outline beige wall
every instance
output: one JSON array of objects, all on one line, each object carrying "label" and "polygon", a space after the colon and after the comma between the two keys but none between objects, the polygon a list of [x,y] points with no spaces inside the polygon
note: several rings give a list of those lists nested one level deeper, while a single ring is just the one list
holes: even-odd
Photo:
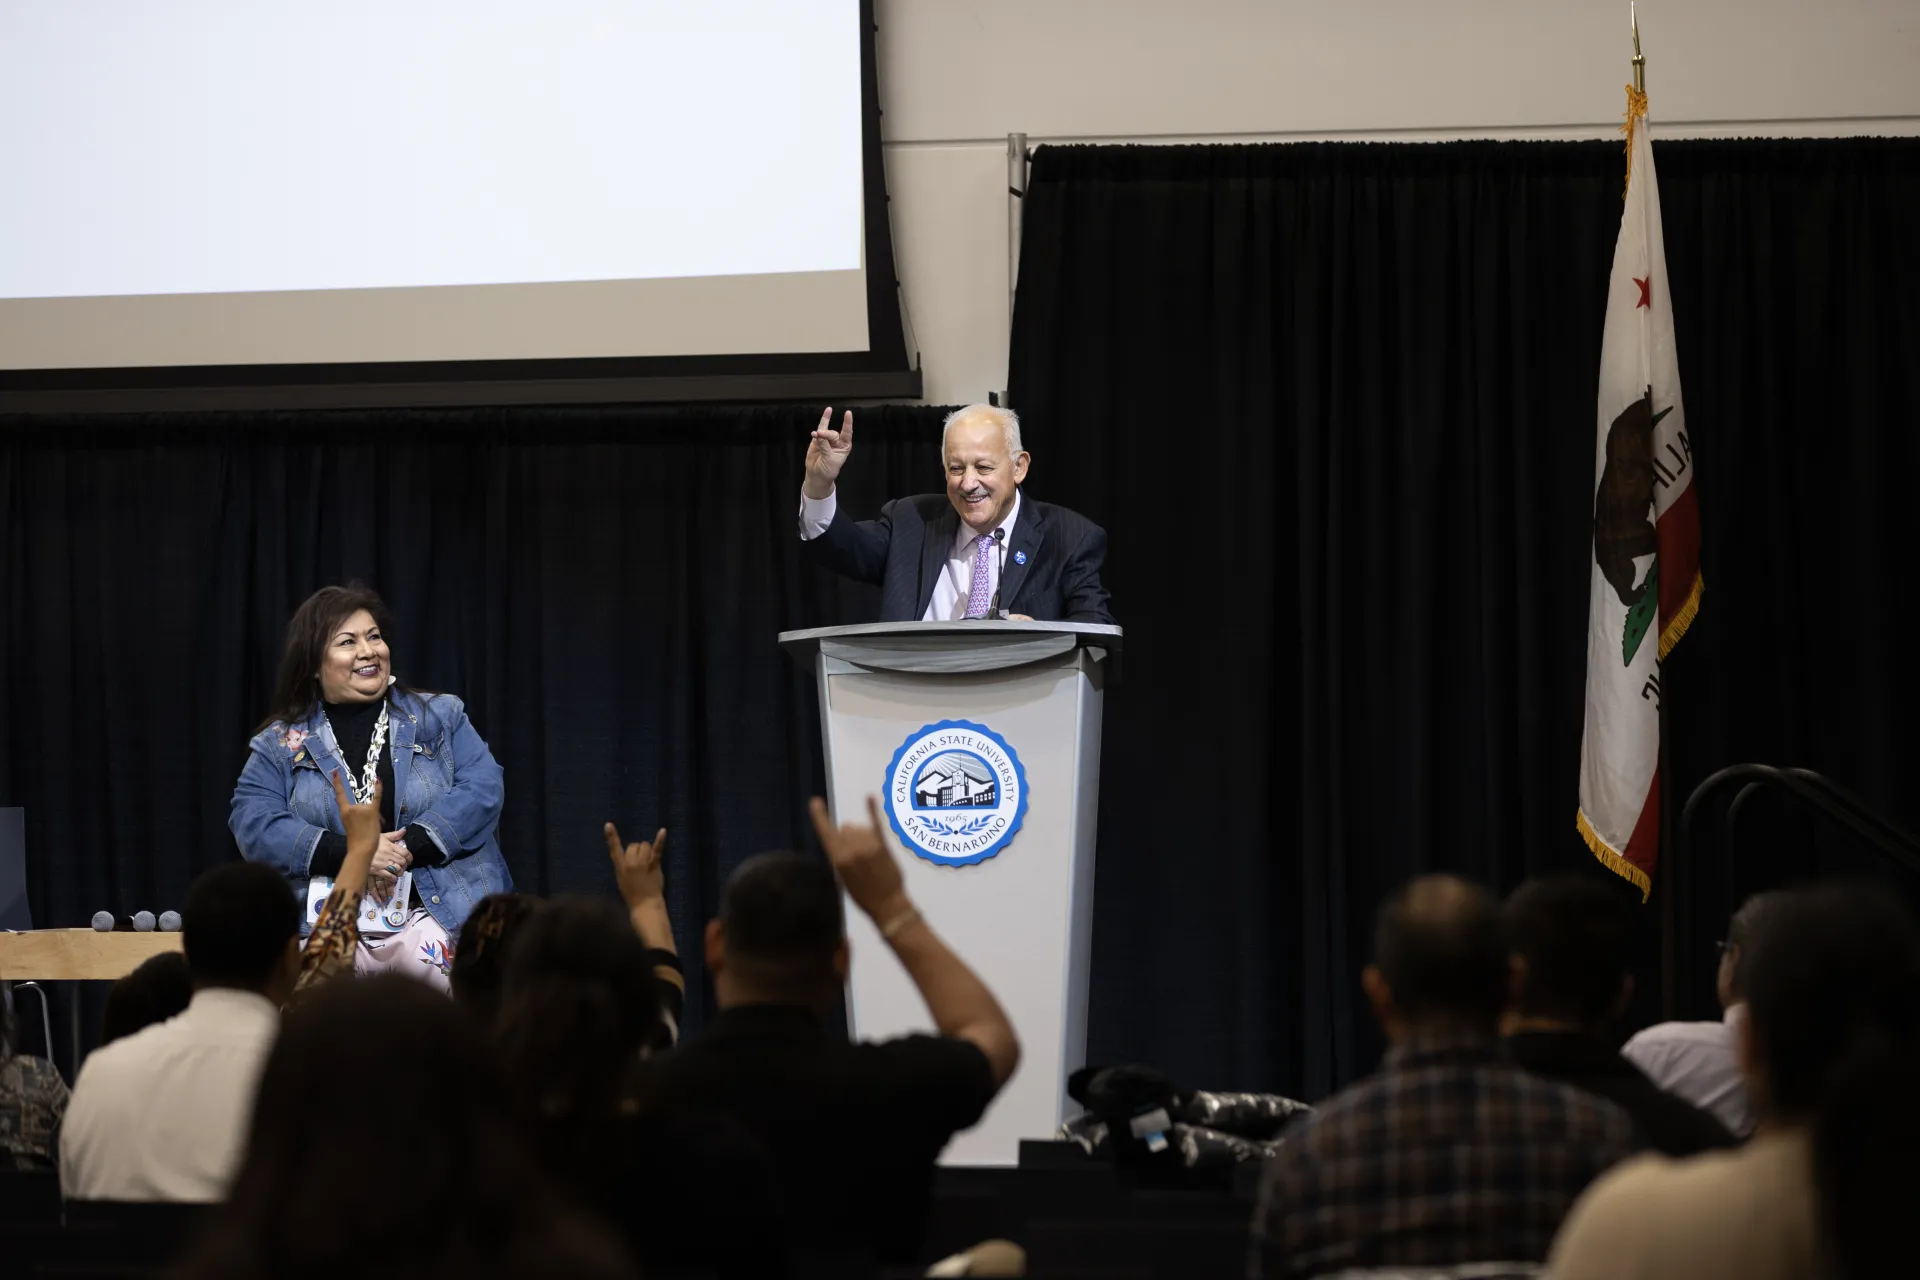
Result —
[{"label": "beige wall", "polygon": [[[897,260],[931,402],[968,402],[1004,385],[1007,333],[1005,134],[1025,131],[1032,146],[1054,141],[1124,142],[1245,141],[1302,138],[1601,137],[1617,126],[1630,53],[1624,0],[1037,0],[877,0],[880,86]],[[1640,9],[1652,112],[1658,135],[1920,133],[1920,0],[1648,0]]]}]

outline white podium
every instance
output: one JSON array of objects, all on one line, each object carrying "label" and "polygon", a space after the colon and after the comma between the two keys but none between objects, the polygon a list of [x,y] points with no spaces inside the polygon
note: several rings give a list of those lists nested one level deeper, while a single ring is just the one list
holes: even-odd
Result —
[{"label": "white podium", "polygon": [[[861,625],[782,633],[781,646],[818,675],[829,801],[839,821],[864,816],[867,796],[879,797],[900,854],[908,892],[935,929],[983,979],[1008,1013],[1021,1040],[1022,1065],[979,1125],[956,1138],[942,1158],[948,1164],[1014,1164],[1020,1138],[1051,1138],[1064,1117],[1066,1076],[1084,1063],[1102,700],[1122,631],[1103,625],[984,621]],[[853,1035],[881,1039],[932,1027],[924,1003],[872,924],[849,904],[847,925],[852,951],[849,1009]]]}]

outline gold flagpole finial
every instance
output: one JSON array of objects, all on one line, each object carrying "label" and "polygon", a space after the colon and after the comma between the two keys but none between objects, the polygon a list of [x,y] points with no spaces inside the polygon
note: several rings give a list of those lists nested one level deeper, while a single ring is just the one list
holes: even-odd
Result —
[{"label": "gold flagpole finial", "polygon": [[1641,50],[1637,22],[1636,6],[1630,1],[1630,21],[1634,50],[1632,61],[1634,80],[1634,87],[1641,95],[1645,93],[1644,75],[1645,67],[1645,60]]}]

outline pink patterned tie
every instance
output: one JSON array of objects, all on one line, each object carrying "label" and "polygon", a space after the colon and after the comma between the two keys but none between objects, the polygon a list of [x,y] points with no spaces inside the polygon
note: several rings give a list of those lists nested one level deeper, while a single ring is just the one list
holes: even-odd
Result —
[{"label": "pink patterned tie", "polygon": [[991,595],[989,550],[992,540],[987,534],[976,537],[976,554],[974,559],[966,618],[986,618]]}]

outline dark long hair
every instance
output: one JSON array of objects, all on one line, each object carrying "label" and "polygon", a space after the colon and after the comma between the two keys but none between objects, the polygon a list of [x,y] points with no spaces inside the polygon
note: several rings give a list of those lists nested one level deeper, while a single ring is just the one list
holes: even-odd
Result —
[{"label": "dark long hair", "polygon": [[[289,1014],[261,1075],[244,1159],[230,1194],[183,1273],[192,1280],[329,1279],[363,1272],[373,1250],[384,1253],[383,1269],[395,1273],[475,1277],[562,1274],[586,1277],[617,1276],[625,1267],[618,1241],[562,1205],[554,1188],[528,1156],[504,1092],[496,1052],[464,1012],[425,985],[396,975],[329,984]],[[385,1083],[374,1097],[368,1067],[382,1065]],[[378,1148],[392,1153],[376,1163],[369,1155]]]},{"label": "dark long hair", "polygon": [[577,1203],[591,1205],[626,1233],[630,1254],[648,1276],[699,1276],[714,1280],[778,1280],[790,1273],[777,1177],[763,1147],[737,1118],[663,1097],[642,1058],[663,1040],[661,984],[653,975],[649,954],[620,907],[608,901],[574,897],[555,900],[523,921],[506,955],[505,980],[496,1027],[509,1083],[541,1163]]},{"label": "dark long hair", "polygon": [[508,954],[523,925],[547,905],[544,900],[529,894],[509,892],[488,895],[475,904],[464,923],[450,974],[453,999],[468,1010],[482,1028],[493,1029],[500,1007]]},{"label": "dark long hair", "polygon": [[1748,1009],[1755,1049],[1764,1073],[1765,1105],[1772,1119],[1810,1123],[1826,1261],[1843,1280],[1903,1273],[1912,1254],[1907,1215],[1920,1186],[1912,1155],[1920,1146],[1920,1107],[1911,1084],[1920,1072],[1920,931],[1904,905],[1888,890],[1860,885],[1834,885],[1792,894],[1772,909],[1758,933],[1748,974]]},{"label": "dark long hair", "polygon": [[[254,732],[278,723],[294,725],[309,716],[322,699],[318,672],[329,641],[347,619],[361,610],[368,611],[391,648],[392,617],[381,596],[361,581],[325,587],[312,594],[296,610],[287,624],[284,647],[269,713]],[[392,691],[419,695],[422,691],[397,681]]]},{"label": "dark long hair", "polygon": [[627,1109],[642,1052],[657,1039],[662,1023],[661,987],[652,972],[647,949],[620,908],[608,900],[573,896],[555,899],[519,925],[508,955],[496,1029],[509,1082],[529,1113],[550,1168],[563,1167],[597,1142],[607,1119]]}]

